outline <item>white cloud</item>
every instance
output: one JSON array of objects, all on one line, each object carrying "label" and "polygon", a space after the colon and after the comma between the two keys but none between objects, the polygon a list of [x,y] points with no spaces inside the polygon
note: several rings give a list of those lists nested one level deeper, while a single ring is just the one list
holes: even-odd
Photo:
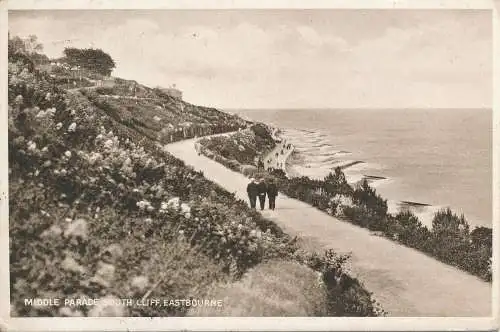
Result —
[{"label": "white cloud", "polygon": [[[116,75],[136,80],[151,85],[177,83],[185,92],[186,98],[195,103],[232,107],[370,107],[412,107],[424,105],[439,107],[472,106],[489,106],[491,98],[491,35],[485,34],[485,24],[471,25],[469,21],[447,19],[427,21],[423,19],[416,25],[407,27],[389,26],[384,33],[368,38],[356,38],[356,42],[339,37],[334,28],[322,28],[314,23],[296,23],[284,17],[272,24],[263,25],[250,18],[230,27],[215,20],[210,24],[193,20],[178,20],[172,25],[165,24],[169,16],[160,19],[125,17],[117,24],[102,24],[97,17],[92,24],[78,24],[76,19],[25,18],[19,17],[9,22],[9,28],[14,33],[24,35],[36,33],[50,56],[60,55],[64,45],[51,43],[56,40],[74,39],[73,45],[77,47],[98,47],[110,53],[117,62]],[[361,34],[371,26],[364,26],[357,34]]]},{"label": "white cloud", "polygon": [[315,30],[310,27],[306,26],[300,26],[296,28],[298,29],[297,30],[305,42],[314,47],[319,47],[323,45],[324,41]]}]

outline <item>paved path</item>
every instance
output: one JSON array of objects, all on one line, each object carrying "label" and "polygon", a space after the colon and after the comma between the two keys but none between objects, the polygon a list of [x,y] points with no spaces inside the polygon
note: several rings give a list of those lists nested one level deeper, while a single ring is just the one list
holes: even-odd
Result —
[{"label": "paved path", "polygon": [[[141,97],[122,95],[108,95],[104,94],[99,96],[104,98],[121,99],[142,100],[151,100],[155,101],[160,100],[160,98],[146,97]],[[80,87],[68,89],[66,89],[66,91],[72,93],[77,92],[83,89],[86,90],[95,90],[100,87],[98,86],[89,86],[85,87]]]},{"label": "paved path", "polygon": [[[302,202],[280,195],[277,202],[277,211],[263,211],[263,215],[276,222],[289,234],[298,235],[314,249],[333,248],[339,253],[352,252],[352,258],[349,265],[351,273],[359,278],[373,294],[375,298],[391,316],[491,316],[491,285],[455,268],[451,267],[412,249],[397,244],[385,238],[373,235],[367,230],[332,217]],[[165,149],[196,169],[202,171],[207,178],[219,184],[231,192],[235,192],[237,197],[247,200],[245,190],[248,180],[245,176],[230,170],[212,160],[196,153],[194,146],[195,140],[191,139],[166,145]]]},{"label": "paved path", "polygon": [[[161,99],[159,98],[143,97],[139,97],[122,95],[100,95],[100,97],[106,98],[117,99],[121,99],[140,100],[144,100],[157,101]],[[91,86],[93,87],[83,87],[68,89],[65,91],[72,93],[78,92],[82,89],[90,90],[94,90],[99,87]]]}]

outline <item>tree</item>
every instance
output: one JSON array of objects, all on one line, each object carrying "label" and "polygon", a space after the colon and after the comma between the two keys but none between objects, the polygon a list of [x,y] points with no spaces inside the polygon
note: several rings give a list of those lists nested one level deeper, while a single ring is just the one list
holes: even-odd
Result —
[{"label": "tree", "polygon": [[85,49],[69,48],[65,48],[64,53],[66,60],[70,65],[75,66],[79,66],[86,69],[96,72],[102,75],[109,76],[115,67],[115,63],[111,56],[100,49]]},{"label": "tree", "polygon": [[8,45],[8,49],[9,55],[16,54],[21,53],[19,54],[29,55],[38,54],[43,51],[43,44],[39,43],[36,35],[30,35],[26,38],[20,38],[19,36],[15,36],[11,38],[9,33]]},{"label": "tree", "polygon": [[261,123],[257,123],[252,126],[251,127],[252,132],[253,131],[256,136],[262,138],[265,142],[269,142],[273,141],[273,139],[269,132],[269,129],[263,124]]},{"label": "tree", "polygon": [[432,222],[432,230],[435,236],[442,237],[451,237],[457,239],[468,239],[469,235],[469,225],[465,219],[465,218],[462,214],[460,217],[453,213],[448,207],[446,210],[441,210],[436,213]]},{"label": "tree", "polygon": [[323,183],[325,184],[323,188],[329,195],[333,196],[337,194],[344,195],[352,194],[353,190],[349,185],[346,180],[345,175],[342,171],[340,167],[336,167],[334,173],[330,172],[324,179]]},{"label": "tree", "polygon": [[32,70],[36,64],[48,63],[50,60],[46,55],[41,53],[43,50],[43,45],[39,43],[37,38],[35,35],[31,35],[26,38],[21,38],[18,36],[11,37],[9,32],[8,45],[8,51],[9,61],[14,61],[12,62],[20,61],[27,65]]},{"label": "tree", "polygon": [[428,239],[429,235],[429,231],[411,211],[401,211],[393,218],[396,222],[393,226],[394,231],[398,234],[399,240],[405,244],[414,247],[418,247],[422,248]]},{"label": "tree", "polygon": [[377,216],[381,218],[386,217],[388,208],[387,204],[387,200],[384,200],[381,196],[376,193],[376,190],[369,186],[368,180],[364,179],[361,185],[356,188],[353,193],[353,202],[356,204],[366,208],[372,212]]},{"label": "tree", "polygon": [[30,35],[24,40],[26,49],[28,53],[28,54],[41,53],[43,50],[43,46],[42,44],[38,42],[38,37],[35,35]]},{"label": "tree", "polygon": [[19,53],[23,53],[24,52],[21,52],[25,50],[24,45],[21,38],[17,36],[15,36],[11,38],[9,32],[8,45],[8,52],[9,56]]},{"label": "tree", "polygon": [[455,214],[448,208],[445,210],[441,210],[436,213],[432,223],[433,252],[439,257],[455,264],[461,264],[465,261],[466,257],[469,252],[471,247],[470,242],[469,226],[463,215],[459,216]]}]

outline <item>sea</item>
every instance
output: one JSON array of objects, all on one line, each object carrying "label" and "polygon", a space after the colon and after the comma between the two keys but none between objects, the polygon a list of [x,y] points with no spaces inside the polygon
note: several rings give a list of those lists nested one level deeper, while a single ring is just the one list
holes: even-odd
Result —
[{"label": "sea", "polygon": [[256,110],[228,110],[249,119],[265,123],[280,128],[284,136],[296,147],[287,167],[290,174],[303,175],[315,178],[322,178],[338,166],[342,167],[350,183],[354,184],[364,178],[384,197],[388,199],[389,212],[395,213],[403,209],[411,209],[427,227],[431,227],[434,213],[449,206],[456,214],[464,214],[470,225],[492,227],[492,109],[283,109],[277,110],[261,109]]}]

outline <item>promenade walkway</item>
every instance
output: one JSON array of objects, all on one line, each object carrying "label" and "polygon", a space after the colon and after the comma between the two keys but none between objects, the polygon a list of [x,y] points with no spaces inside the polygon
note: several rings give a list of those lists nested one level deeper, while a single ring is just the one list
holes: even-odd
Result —
[{"label": "promenade walkway", "polygon": [[[310,248],[317,250],[331,248],[340,253],[352,252],[349,268],[352,274],[360,279],[391,316],[445,316],[452,317],[491,316],[491,284],[485,282],[460,270],[442,263],[418,251],[398,244],[385,238],[374,235],[369,231],[328,215],[300,201],[279,195],[275,211],[264,210],[263,215],[275,222],[289,234],[300,236]],[[220,164],[197,153],[194,146],[195,138],[165,145],[166,150],[203,173],[205,177],[220,185],[240,198],[246,200],[246,187],[248,180],[244,175],[232,171]]]},{"label": "promenade walkway", "polygon": [[[276,147],[271,151],[263,158],[266,171],[268,168],[281,169],[286,172],[286,163],[289,156],[294,152],[294,148],[292,144],[290,149],[287,149],[288,141],[283,143],[278,143]],[[283,151],[283,154],[280,152]],[[268,164],[268,160],[270,161]]]}]

